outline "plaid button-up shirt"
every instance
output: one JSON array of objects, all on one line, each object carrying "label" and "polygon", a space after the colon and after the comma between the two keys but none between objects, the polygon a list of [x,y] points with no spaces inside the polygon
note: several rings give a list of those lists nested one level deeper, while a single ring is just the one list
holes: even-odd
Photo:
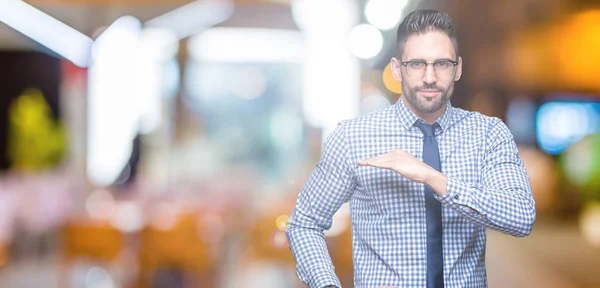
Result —
[{"label": "plaid button-up shirt", "polygon": [[[320,159],[300,193],[288,223],[287,234],[297,266],[297,273],[302,282],[312,287],[340,286],[324,241],[323,231],[331,228],[333,214],[345,203],[349,201],[352,227],[354,278],[355,287],[395,286],[400,287],[426,287],[426,216],[423,184],[416,183],[390,170],[356,165],[356,161],[386,153],[395,149],[402,149],[422,160],[423,133],[413,124],[421,120],[404,105],[400,98],[394,105],[361,117],[341,122],[325,141]],[[435,196],[442,204],[443,246],[444,274],[445,287],[487,287],[485,263],[486,229],[491,229],[518,237],[528,236],[536,216],[529,180],[511,133],[505,124],[499,119],[453,107],[448,101],[447,109],[437,121],[436,136],[439,147],[442,171],[447,177],[447,194]]]}]

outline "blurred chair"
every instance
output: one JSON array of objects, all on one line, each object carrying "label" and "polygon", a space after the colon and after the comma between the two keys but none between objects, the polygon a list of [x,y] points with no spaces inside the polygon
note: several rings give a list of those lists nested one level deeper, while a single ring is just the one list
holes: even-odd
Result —
[{"label": "blurred chair", "polygon": [[[202,229],[196,214],[184,214],[178,216],[173,226],[166,229],[159,229],[151,225],[144,228],[141,234],[139,259],[140,265],[138,287],[150,287],[154,288],[163,287],[215,287],[216,280],[214,260],[209,245],[200,237]],[[161,277],[169,278],[165,280],[157,279]]]},{"label": "blurred chair", "polygon": [[236,284],[244,285],[253,284],[247,287],[304,287],[295,274],[295,262],[292,254],[290,250],[285,230],[290,209],[282,209],[281,205],[273,205],[273,207],[279,207],[262,213],[248,224],[242,247],[243,254],[240,260],[241,269],[236,277]]},{"label": "blurred chair", "polygon": [[8,245],[5,243],[0,242],[0,268],[7,264],[8,258]]},{"label": "blurred chair", "polygon": [[261,260],[268,260],[281,262],[285,265],[294,265],[294,259],[289,249],[288,241],[284,230],[281,230],[276,227],[276,219],[281,215],[271,215],[260,219],[259,219],[250,232],[250,237],[249,242],[252,256]]},{"label": "blurred chair", "polygon": [[245,247],[247,251],[247,260],[273,261],[278,262],[282,265],[290,265],[294,266],[295,262],[290,250],[288,240],[285,232],[290,211],[294,208],[285,202],[281,203],[277,202],[260,212],[250,221],[247,224]]},{"label": "blurred chair", "polygon": [[86,260],[108,266],[119,260],[119,258],[125,247],[125,237],[119,230],[113,227],[108,223],[104,222],[88,221],[69,221],[63,226],[61,231],[62,237],[62,245],[60,261],[61,263],[60,287],[70,287],[68,283],[69,276],[74,264],[78,261],[82,260]]}]

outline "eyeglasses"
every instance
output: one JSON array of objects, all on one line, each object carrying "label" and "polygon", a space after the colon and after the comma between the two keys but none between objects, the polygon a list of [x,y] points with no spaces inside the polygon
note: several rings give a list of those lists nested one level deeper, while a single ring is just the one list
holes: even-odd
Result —
[{"label": "eyeglasses", "polygon": [[406,69],[408,76],[412,78],[418,78],[423,77],[427,69],[428,65],[432,65],[436,76],[439,77],[446,77],[452,75],[455,69],[459,62],[450,60],[440,60],[430,63],[425,61],[417,60],[409,60],[411,61],[400,62]]}]

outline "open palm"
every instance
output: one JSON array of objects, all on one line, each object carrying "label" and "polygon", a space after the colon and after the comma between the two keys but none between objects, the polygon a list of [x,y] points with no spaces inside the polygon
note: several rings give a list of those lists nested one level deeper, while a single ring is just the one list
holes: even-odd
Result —
[{"label": "open palm", "polygon": [[358,166],[368,166],[391,170],[413,181],[420,183],[424,183],[427,177],[436,170],[431,167],[402,149],[397,149],[387,153],[370,158],[357,161]]}]

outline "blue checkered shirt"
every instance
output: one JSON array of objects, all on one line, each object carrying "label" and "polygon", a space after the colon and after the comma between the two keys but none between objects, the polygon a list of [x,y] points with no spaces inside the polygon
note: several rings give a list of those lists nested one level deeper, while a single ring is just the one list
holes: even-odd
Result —
[{"label": "blue checkered shirt", "polygon": [[[325,141],[320,159],[300,193],[288,223],[287,233],[291,250],[295,258],[297,274],[302,282],[311,287],[341,286],[336,274],[324,240],[324,231],[331,228],[333,215],[345,202],[349,202],[352,228],[352,238],[355,287],[395,286],[400,287],[426,287],[426,220],[424,184],[416,183],[390,170],[357,165],[355,161],[383,154],[399,148],[422,160],[423,134],[414,124],[421,120],[399,99],[395,104],[383,109],[354,119],[341,122]],[[447,177],[447,193],[435,196],[442,204],[444,279],[446,287],[487,287],[485,262],[486,232],[487,228],[518,237],[528,236],[536,217],[535,206],[527,174],[510,131],[500,119],[452,107],[449,101],[446,111],[437,121],[436,136],[439,147],[442,171]]]}]

